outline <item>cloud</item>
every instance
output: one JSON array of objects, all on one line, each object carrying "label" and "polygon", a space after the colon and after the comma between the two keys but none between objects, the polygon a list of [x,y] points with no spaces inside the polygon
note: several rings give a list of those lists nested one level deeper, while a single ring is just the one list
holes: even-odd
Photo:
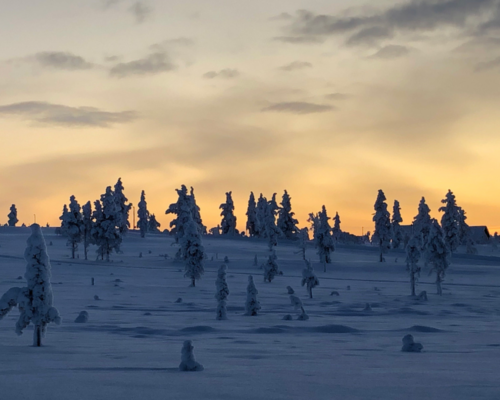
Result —
[{"label": "cloud", "polygon": [[281,70],[286,71],[302,70],[300,69],[312,68],[313,65],[310,62],[295,61],[291,63],[278,68]]},{"label": "cloud", "polygon": [[110,124],[131,122],[137,118],[137,114],[133,111],[113,112],[106,112],[94,107],[73,107],[45,102],[29,101],[0,106],[0,116],[5,116],[16,115],[28,120],[39,123],[50,125],[70,127],[110,127]]},{"label": "cloud", "polygon": [[312,36],[280,36],[278,37],[274,37],[273,39],[274,41],[278,41],[286,43],[297,44],[316,44],[323,43],[324,39]]},{"label": "cloud", "polygon": [[305,102],[283,102],[279,103],[276,103],[261,110],[263,112],[280,112],[296,114],[306,114],[326,112],[331,111],[335,109],[335,107],[328,105],[323,105]]},{"label": "cloud", "polygon": [[493,69],[500,67],[500,57],[495,58],[495,59],[485,62],[478,63],[475,69],[476,72],[481,72]]},{"label": "cloud", "polygon": [[207,79],[221,78],[226,79],[230,79],[238,77],[240,74],[238,70],[234,69],[223,69],[218,72],[214,71],[210,71],[204,74],[203,77]]},{"label": "cloud", "polygon": [[393,59],[402,57],[407,55],[410,53],[410,49],[407,47],[399,45],[387,45],[375,53],[369,58],[389,59]]},{"label": "cloud", "polygon": [[290,14],[286,12],[284,12],[280,14],[272,17],[271,16],[270,20],[289,20],[293,19],[293,16]]},{"label": "cloud", "polygon": [[176,67],[171,61],[165,52],[156,52],[144,58],[124,63],[119,63],[110,69],[110,75],[121,78],[133,75],[151,75],[174,70]]},{"label": "cloud", "polygon": [[299,10],[287,28],[290,33],[301,36],[323,37],[328,36],[349,34],[348,44],[366,44],[366,40],[371,38],[371,42],[379,41],[398,33],[430,32],[440,28],[450,26],[464,29],[471,23],[477,26],[481,23],[481,17],[490,15],[495,8],[499,4],[499,0],[410,0],[405,3],[396,5],[382,11],[369,14],[345,17],[341,16],[316,14],[306,10]]},{"label": "cloud", "polygon": [[35,63],[45,68],[71,71],[82,70],[86,70],[92,68],[93,64],[87,61],[82,57],[69,52],[49,51],[39,52],[29,56],[17,59],[10,60],[9,62],[18,62],[16,61]]},{"label": "cloud", "polygon": [[193,46],[195,42],[193,39],[186,37],[177,37],[179,38],[168,39],[150,46],[150,49],[154,51],[164,52],[173,47],[188,47]]},{"label": "cloud", "polygon": [[340,93],[333,93],[325,95],[326,98],[330,100],[345,100],[351,97],[351,96],[346,94]]},{"label": "cloud", "polygon": [[129,13],[130,11],[135,18],[135,19],[138,24],[142,23],[151,15],[152,11],[152,9],[143,3],[138,1],[139,2],[135,2],[129,9]]}]

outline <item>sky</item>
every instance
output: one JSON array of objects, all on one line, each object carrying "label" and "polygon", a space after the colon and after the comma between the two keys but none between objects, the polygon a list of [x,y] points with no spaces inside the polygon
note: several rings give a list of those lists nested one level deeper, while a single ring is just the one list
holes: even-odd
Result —
[{"label": "sky", "polygon": [[434,217],[439,218],[440,201],[451,188],[472,225],[488,225],[491,231],[500,230],[500,187],[495,176],[500,167],[500,0],[334,0],[255,0],[248,2],[229,0],[43,0],[0,1],[0,138],[2,146],[0,174],[0,223],[6,223],[10,205],[17,204],[20,222],[58,225],[63,206],[73,194],[81,204],[95,200],[121,176],[127,197],[137,206],[141,190],[145,190],[149,209],[166,229],[172,217],[164,212],[176,199],[175,188],[193,185],[204,223],[210,228],[220,223],[219,207],[228,191],[232,191],[239,228],[244,229],[249,191],[269,197],[287,190],[300,225],[306,227],[308,213],[319,211],[324,203],[331,217],[339,212],[343,230],[356,234],[373,229],[373,207],[379,188],[385,191],[391,213],[394,198],[400,202],[404,225],[411,222],[424,195]]}]

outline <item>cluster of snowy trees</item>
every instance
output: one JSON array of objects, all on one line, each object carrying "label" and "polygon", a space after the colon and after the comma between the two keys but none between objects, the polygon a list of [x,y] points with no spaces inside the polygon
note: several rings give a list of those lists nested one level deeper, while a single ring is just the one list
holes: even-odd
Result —
[{"label": "cluster of snowy trees", "polygon": [[467,245],[467,253],[474,253],[475,251],[466,218],[465,211],[457,205],[455,195],[449,190],[442,201],[443,206],[438,209],[442,213],[441,224],[435,219],[430,216],[430,209],[423,196],[420,201],[417,214],[414,218],[411,227],[411,234],[403,235],[401,224],[400,204],[396,199],[394,203],[392,221],[389,214],[384,192],[380,189],[374,206],[375,211],[373,218],[375,225],[375,230],[371,241],[380,247],[380,261],[384,261],[383,255],[391,248],[399,248],[404,245],[407,255],[406,261],[411,283],[411,293],[415,296],[415,285],[421,269],[418,265],[421,257],[425,264],[430,266],[430,273],[434,272],[436,276],[436,282],[438,294],[442,293],[441,284],[449,267],[451,254],[456,251],[459,245]]}]

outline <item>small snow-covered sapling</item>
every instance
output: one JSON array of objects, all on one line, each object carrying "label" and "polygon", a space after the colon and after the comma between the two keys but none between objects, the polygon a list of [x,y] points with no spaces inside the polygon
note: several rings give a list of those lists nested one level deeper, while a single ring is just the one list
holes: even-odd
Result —
[{"label": "small snow-covered sapling", "polygon": [[410,334],[407,335],[402,338],[403,344],[401,351],[404,352],[421,352],[424,346],[420,343],[415,343],[414,340],[413,336]]},{"label": "small snow-covered sapling", "polygon": [[228,256],[225,256],[224,259],[224,263],[229,263],[229,259]]},{"label": "small snow-covered sapling", "polygon": [[250,316],[256,316],[258,311],[261,309],[260,303],[257,299],[258,290],[256,288],[251,274],[248,278],[247,294],[246,303],[246,311],[245,315]]},{"label": "small snow-covered sapling", "polygon": [[256,254],[254,258],[253,266],[258,266],[258,259]]},{"label": "small snow-covered sapling", "polygon": [[179,371],[203,371],[204,367],[195,360],[193,351],[194,347],[191,340],[187,340],[183,342],[183,347],[181,351],[181,362],[179,366]]},{"label": "small snow-covered sapling", "polygon": [[312,289],[317,286],[319,285],[319,280],[316,275],[310,261],[306,260],[305,259],[306,267],[302,272],[302,280],[301,282],[302,286],[306,286],[309,296],[311,299],[313,298],[312,293]]},{"label": "small snow-covered sapling", "polygon": [[299,317],[296,319],[301,320],[308,320],[309,318],[305,311],[303,307],[302,301],[296,296],[294,295],[290,295],[291,304],[293,305],[295,309],[299,312]]},{"label": "small snow-covered sapling", "polygon": [[226,270],[227,268],[225,264],[222,264],[219,268],[217,277],[216,282],[216,292],[215,297],[218,301],[216,315],[216,320],[227,320],[226,300],[229,294],[228,286],[226,280]]},{"label": "small snow-covered sapling", "polygon": [[84,323],[88,322],[89,316],[88,312],[86,311],[81,311],[78,316],[75,320],[74,322],[77,323]]},{"label": "small snow-covered sapling", "polygon": [[273,250],[266,263],[264,266],[264,281],[266,281],[271,282],[274,278],[275,276],[279,274],[279,269],[278,265],[276,261],[277,259],[276,252]]},{"label": "small snow-covered sapling", "polygon": [[287,291],[289,295],[290,295],[295,293],[293,288],[291,286],[287,286]]}]

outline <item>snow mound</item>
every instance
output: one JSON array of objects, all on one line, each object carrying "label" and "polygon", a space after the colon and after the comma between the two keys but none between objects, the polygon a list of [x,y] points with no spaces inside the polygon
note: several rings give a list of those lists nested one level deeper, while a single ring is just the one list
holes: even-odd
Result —
[{"label": "snow mound", "polygon": [[82,311],[75,320],[74,322],[77,323],[84,323],[88,322],[89,316],[89,315],[87,311]]},{"label": "snow mound", "polygon": [[428,333],[432,333],[443,332],[445,331],[439,329],[427,326],[415,325],[405,330],[409,331],[416,332]]},{"label": "snow mound", "polygon": [[316,333],[354,333],[359,332],[359,330],[343,325],[335,325],[331,324],[333,325],[327,325],[309,328],[308,331]]},{"label": "snow mound", "polygon": [[216,329],[210,326],[195,326],[191,327],[187,327],[179,330],[182,332],[193,333],[205,333],[216,332]]}]

